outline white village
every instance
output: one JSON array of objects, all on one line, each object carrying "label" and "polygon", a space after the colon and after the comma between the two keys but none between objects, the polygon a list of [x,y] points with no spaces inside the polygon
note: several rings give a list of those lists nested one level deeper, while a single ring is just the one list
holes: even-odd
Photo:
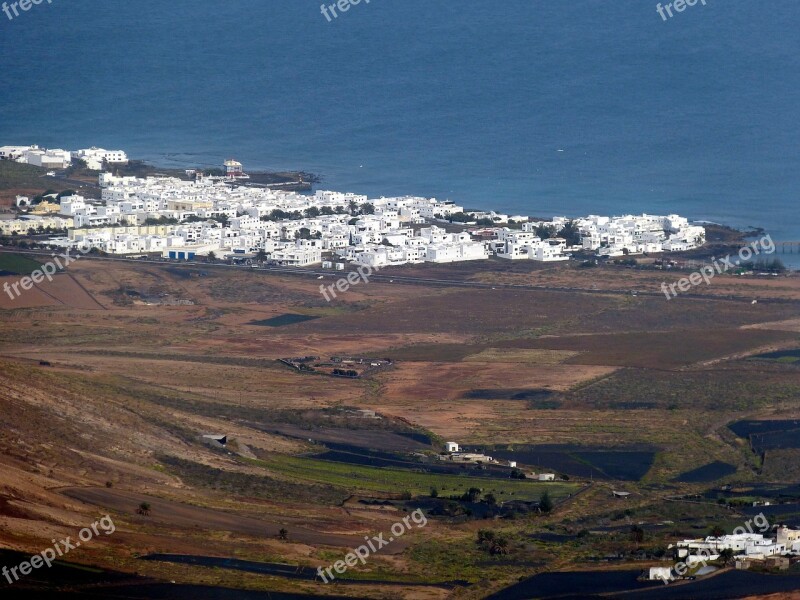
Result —
[{"label": "white village", "polygon": [[[549,221],[534,221],[525,216],[500,214],[493,211],[467,211],[453,201],[411,196],[370,198],[364,195],[318,190],[313,195],[265,187],[249,186],[241,164],[231,159],[224,163],[225,175],[212,177],[193,170],[186,172],[192,178],[115,176],[112,167],[127,163],[127,153],[94,148],[70,152],[29,147],[0,146],[0,158],[58,169],[67,167],[72,159],[80,159],[93,169],[107,169],[99,174],[102,199],[92,200],[76,194],[46,197],[35,203],[28,197],[18,196],[16,205],[23,214],[12,220],[0,221],[0,235],[62,232],[48,241],[51,246],[84,250],[94,249],[113,255],[133,256],[149,254],[175,260],[215,259],[268,262],[274,265],[301,267],[316,265],[341,267],[348,262],[377,268],[394,265],[485,260],[495,255],[498,259],[555,262],[569,260],[575,252],[591,252],[602,258],[685,251],[705,244],[705,229],[678,215],[596,216],[574,219],[559,216]],[[464,225],[460,231],[452,232],[452,224]],[[559,234],[570,231],[569,239]]]}]

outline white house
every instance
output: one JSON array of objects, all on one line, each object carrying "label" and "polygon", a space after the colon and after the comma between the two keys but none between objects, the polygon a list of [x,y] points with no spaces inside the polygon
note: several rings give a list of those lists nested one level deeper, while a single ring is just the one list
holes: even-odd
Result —
[{"label": "white house", "polygon": [[71,152],[72,158],[82,159],[89,169],[99,171],[103,169],[103,163],[114,164],[126,164],[129,162],[126,152],[119,150],[106,150],[102,148],[91,147],[93,148],[79,150]]},{"label": "white house", "polygon": [[565,254],[566,246],[566,240],[557,238],[542,240],[531,231],[516,231],[504,228],[497,232],[497,242],[493,242],[497,249],[495,254],[500,258],[514,260],[533,260],[543,262],[564,261],[569,259],[569,255]]},{"label": "white house", "polygon": [[64,169],[71,164],[70,152],[58,149],[50,150],[45,150],[36,148],[27,150],[24,154],[25,162],[31,165],[51,169]]},{"label": "white house", "polygon": [[661,581],[670,581],[674,578],[671,567],[651,567],[649,570],[649,580],[654,581],[658,580]]},{"label": "white house", "polygon": [[35,146],[2,146],[0,149],[0,159],[16,161],[23,157],[26,151],[39,147]]},{"label": "white house", "polygon": [[[777,530],[777,538],[776,540],[778,544],[782,544],[788,547],[792,546],[793,547],[800,543],[800,530],[794,530],[790,529],[784,525],[781,525]],[[800,551],[800,548],[796,549]]]},{"label": "white house", "polygon": [[292,246],[277,250],[271,253],[270,259],[284,266],[294,266],[301,267],[321,263],[322,257],[320,248],[309,246]]},{"label": "white house", "polygon": [[85,202],[85,198],[81,196],[76,195],[74,196],[65,196],[60,199],[60,207],[59,214],[67,216],[74,216],[80,214],[92,214],[96,212],[95,208]]}]

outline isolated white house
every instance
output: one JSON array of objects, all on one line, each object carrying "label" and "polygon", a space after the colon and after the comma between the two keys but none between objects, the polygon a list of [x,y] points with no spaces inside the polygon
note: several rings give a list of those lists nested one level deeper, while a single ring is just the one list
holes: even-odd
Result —
[{"label": "isolated white house", "polygon": [[654,581],[658,580],[663,581],[670,581],[674,578],[670,567],[651,567],[649,570],[649,580]]}]

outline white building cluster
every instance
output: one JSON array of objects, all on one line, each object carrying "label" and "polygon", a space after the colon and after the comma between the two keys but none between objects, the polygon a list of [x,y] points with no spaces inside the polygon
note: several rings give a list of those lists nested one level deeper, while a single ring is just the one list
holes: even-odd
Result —
[{"label": "white building cluster", "polygon": [[645,214],[640,216],[628,215],[620,217],[606,217],[593,215],[575,222],[581,236],[583,249],[597,252],[598,256],[620,256],[628,254],[635,254],[685,251],[705,245],[705,228],[701,226],[691,225],[686,218],[677,215],[659,216]]},{"label": "white building cluster", "polygon": [[789,556],[800,556],[800,530],[791,529],[783,524],[777,528],[775,537],[769,537],[761,533],[752,533],[748,532],[717,537],[707,537],[703,539],[684,540],[668,547],[675,551],[675,556],[689,567],[702,563],[719,559],[723,551],[728,550],[733,551],[733,557],[739,557],[757,561],[767,560],[772,557]]},{"label": "white building cluster", "polygon": [[[714,567],[708,567],[708,562],[720,559],[724,551],[731,551],[731,557],[735,559],[737,569],[747,569],[754,563],[763,563],[771,567],[788,568],[794,557],[800,556],[800,531],[782,525],[777,528],[774,538],[750,531],[717,537],[685,540],[669,547],[680,562],[674,567],[650,567],[649,572],[649,580],[660,580],[667,583],[685,575],[691,569],[702,567],[697,573],[705,575],[713,571]],[[765,531],[769,526],[763,513],[755,519],[762,518],[765,524],[761,531]]]},{"label": "white building cluster", "polygon": [[71,165],[73,159],[80,159],[86,162],[87,168],[99,171],[105,167],[104,162],[108,164],[128,164],[128,158],[125,152],[120,150],[114,150],[110,151],[100,148],[93,147],[88,149],[69,151],[61,149],[46,149],[33,144],[32,146],[0,146],[0,159],[14,161],[50,169],[65,169]]},{"label": "white building cluster", "polygon": [[535,229],[531,223],[524,223],[522,231],[512,230],[505,227],[497,232],[496,242],[492,244],[494,251],[498,257],[512,260],[525,259],[543,262],[564,261],[569,260],[570,256],[567,252],[567,240],[559,238],[542,239],[534,234]]},{"label": "white building cluster", "polygon": [[676,557],[682,560],[689,566],[702,562],[719,559],[721,551],[732,550],[734,557],[743,556],[756,560],[763,560],[771,556],[800,555],[800,530],[793,530],[782,525],[778,530],[775,538],[767,537],[760,533],[747,533],[727,535],[694,540],[683,540],[675,545]]},{"label": "white building cluster", "polygon": [[72,220],[58,216],[46,215],[25,215],[19,218],[10,220],[0,220],[0,235],[27,235],[31,229],[36,232],[40,232],[48,228],[58,230],[65,229],[72,225]]},{"label": "white building cluster", "polygon": [[[233,187],[218,178],[203,178],[190,182],[172,178],[151,178],[118,177],[104,173],[100,177],[103,202],[99,205],[79,196],[63,197],[60,202],[60,214],[73,218],[73,226],[64,244],[95,247],[106,252],[121,254],[159,252],[166,258],[189,259],[212,252],[219,257],[266,252],[268,259],[282,265],[303,266],[321,263],[323,251],[344,260],[378,267],[393,264],[464,261],[489,258],[489,247],[485,242],[473,240],[469,233],[448,234],[441,227],[413,228],[438,215],[446,216],[464,210],[453,203],[414,197],[369,199],[360,195],[319,190],[314,196],[255,187]],[[353,217],[348,210],[369,203],[375,213]],[[277,220],[261,220],[276,211],[291,217]]]},{"label": "white building cluster", "polygon": [[[267,259],[282,265],[304,266],[322,263],[322,259],[351,262],[378,268],[389,265],[463,262],[497,257],[511,260],[524,259],[544,262],[568,260],[572,251],[590,249],[606,255],[685,249],[701,243],[705,233],[702,227],[692,227],[683,217],[588,217],[577,221],[584,244],[571,247],[561,238],[542,239],[535,234],[540,223],[524,223],[522,230],[496,226],[449,234],[443,223],[451,215],[463,213],[463,208],[450,201],[411,196],[373,199],[350,193],[318,191],[313,195],[257,187],[233,186],[224,178],[202,178],[190,182],[168,177],[134,178],[101,173],[102,201],[91,201],[79,196],[61,197],[58,214],[72,221],[68,237],[53,242],[65,246],[93,247],[112,254],[161,253],[164,258],[188,260],[214,252],[217,257],[246,256],[265,251]],[[544,224],[559,230],[569,221],[564,217]],[[499,218],[500,223],[505,215],[485,213]]]},{"label": "white building cluster", "polygon": [[109,150],[93,147],[89,149],[83,149],[71,152],[71,157],[83,160],[85,162],[88,169],[100,171],[104,168],[104,162],[111,165],[118,164],[128,164],[128,159],[127,155],[124,151],[118,150]]}]

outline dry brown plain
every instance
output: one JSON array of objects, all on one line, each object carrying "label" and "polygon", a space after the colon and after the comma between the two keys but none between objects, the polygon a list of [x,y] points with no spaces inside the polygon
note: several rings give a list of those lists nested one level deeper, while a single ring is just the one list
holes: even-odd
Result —
[{"label": "dry brown plain", "polygon": [[[653,514],[665,494],[698,491],[702,484],[674,484],[673,477],[718,459],[736,466],[741,477],[760,482],[752,454],[725,427],[739,418],[800,418],[800,369],[749,362],[745,357],[766,350],[799,347],[800,278],[725,280],[698,298],[666,300],[662,297],[616,293],[609,290],[658,289],[660,276],[621,269],[548,268],[525,273],[492,271],[493,263],[453,270],[450,276],[496,284],[497,290],[380,281],[358,286],[336,303],[324,302],[317,278],[211,267],[120,263],[84,258],[43,290],[0,307],[0,546],[32,552],[54,537],[70,535],[106,510],[115,515],[119,532],[73,558],[78,562],[179,581],[320,594],[343,593],[315,583],[135,560],[136,555],[154,552],[197,554],[316,566],[329,564],[345,554],[348,538],[386,530],[399,517],[395,510],[350,510],[340,487],[296,482],[268,460],[310,451],[306,440],[269,433],[269,419],[290,424],[293,415],[340,407],[367,408],[436,436],[469,444],[556,444],[614,449],[637,445],[657,448],[652,467],[640,481],[609,482],[567,500],[550,516],[490,526],[518,534],[588,519],[608,520],[610,485],[636,492],[625,507]],[[487,524],[433,522],[369,564],[374,578],[404,575],[423,582],[456,580],[461,571],[444,559],[446,548],[463,547],[472,588],[358,586],[357,596],[377,598],[478,598],[519,578],[520,567],[486,562],[474,548],[475,532]],[[357,381],[296,373],[274,362],[279,357],[348,355],[394,358],[394,368]],[[515,553],[515,558],[568,567],[579,565],[584,551],[567,554],[558,546],[539,545]],[[238,456],[212,450],[197,440],[202,433],[224,433],[237,441]],[[252,323],[289,313],[313,316],[316,320],[274,328]],[[503,289],[505,283],[584,288],[590,291]],[[132,508],[151,496],[159,514],[152,519],[138,517]],[[192,301],[191,305],[144,304],[136,298],[161,296]],[[442,277],[442,267],[397,270],[404,275]],[[275,530],[283,527],[298,534],[287,543],[276,539]],[[759,303],[719,298],[719,294],[752,295]],[[237,517],[265,528],[226,526]],[[204,485],[199,469],[217,483]],[[786,484],[799,474],[783,471]]]}]

